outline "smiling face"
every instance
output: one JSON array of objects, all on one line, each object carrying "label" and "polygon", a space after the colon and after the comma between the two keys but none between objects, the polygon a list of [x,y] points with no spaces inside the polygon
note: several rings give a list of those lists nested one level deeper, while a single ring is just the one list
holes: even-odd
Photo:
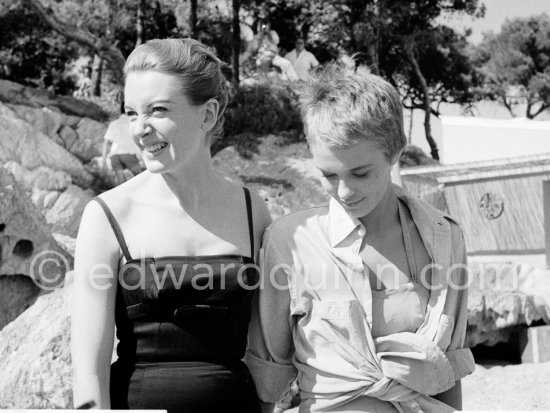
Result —
[{"label": "smiling face", "polygon": [[353,218],[362,218],[374,211],[380,204],[387,192],[391,187],[391,162],[384,153],[369,141],[362,140],[349,147],[343,148],[330,146],[322,142],[316,141],[310,147],[314,162],[323,175],[323,186],[331,196],[335,198]]},{"label": "smiling face", "polygon": [[204,129],[205,105],[197,106],[191,105],[183,93],[176,77],[155,71],[150,70],[131,72],[127,75],[125,86],[125,109],[130,121],[130,130],[135,142],[141,150],[145,165],[149,171],[155,173],[166,172],[184,167],[194,160],[201,151],[208,151],[206,133]]}]

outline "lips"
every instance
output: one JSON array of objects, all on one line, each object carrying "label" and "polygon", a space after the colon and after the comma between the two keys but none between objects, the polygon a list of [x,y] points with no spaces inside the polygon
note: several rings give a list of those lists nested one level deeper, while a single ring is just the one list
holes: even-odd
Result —
[{"label": "lips", "polygon": [[156,143],[152,143],[144,145],[143,146],[145,151],[154,154],[159,152],[163,149],[169,145],[165,142],[158,142]]},{"label": "lips", "polygon": [[359,205],[363,200],[364,199],[360,199],[360,200],[353,202],[347,202],[341,201],[343,205],[347,208],[353,208]]}]

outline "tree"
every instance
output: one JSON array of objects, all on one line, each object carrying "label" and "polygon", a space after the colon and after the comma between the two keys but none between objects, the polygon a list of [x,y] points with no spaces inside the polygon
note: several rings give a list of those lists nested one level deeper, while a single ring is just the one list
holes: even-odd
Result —
[{"label": "tree", "polygon": [[483,79],[483,87],[478,90],[481,96],[497,101],[504,105],[514,117],[519,106],[524,104],[525,110],[524,115],[529,119],[533,119],[550,108],[550,18],[546,13],[542,15],[506,20],[498,34],[486,34],[482,42],[475,52],[474,60],[480,67],[479,71]]},{"label": "tree", "polygon": [[0,16],[0,78],[7,79],[23,84],[35,87],[47,88],[58,94],[70,94],[75,86],[74,82],[64,74],[65,67],[70,61],[78,56],[79,50],[73,41],[68,43],[64,37],[54,32],[31,10],[20,4],[12,7]]},{"label": "tree", "polygon": [[431,154],[435,161],[439,159],[437,146],[431,134],[430,114],[438,114],[438,110],[433,108],[432,103],[447,101],[469,105],[475,97],[469,92],[475,79],[474,72],[466,54],[466,40],[451,29],[436,23],[436,18],[445,13],[465,13],[478,17],[484,14],[484,6],[478,4],[478,0],[370,0],[366,2],[359,0],[351,0],[351,23],[354,28],[353,44],[373,70],[377,71],[400,89],[406,107],[425,110],[424,126],[426,138],[431,149]]},{"label": "tree", "polygon": [[[52,9],[43,5],[40,0],[22,0],[23,4],[29,7],[47,24],[55,31],[65,37],[89,48],[100,57],[106,60],[110,65],[115,82],[122,83],[122,69],[124,65],[124,57],[119,49],[116,45],[115,39],[98,36],[87,30],[69,24],[63,21],[59,20]],[[108,6],[114,9],[113,4],[114,0],[109,0]],[[115,24],[113,18],[108,24]],[[114,29],[109,32],[114,33]]]},{"label": "tree", "polygon": [[197,21],[197,0],[190,0],[191,7],[190,8],[190,37],[194,38],[198,38]]},{"label": "tree", "polygon": [[[173,36],[178,33],[175,16],[172,10],[163,11],[159,1],[149,2],[142,0],[125,1],[115,0],[20,0],[22,4],[32,11],[35,15],[39,16],[42,22],[54,31],[87,51],[91,55],[97,55],[102,60],[106,62],[113,82],[118,85],[122,84],[125,57],[132,51],[136,44],[149,38],[161,38]],[[138,13],[143,17],[138,19]]]},{"label": "tree", "polygon": [[239,78],[239,58],[241,50],[240,33],[240,21],[239,17],[240,7],[240,0],[232,0],[232,80],[234,87],[238,88],[240,79]]},{"label": "tree", "polygon": [[[400,90],[406,107],[424,110],[426,114],[424,123],[426,138],[430,144],[432,157],[438,160],[438,150],[431,133],[430,114],[438,114],[438,107],[441,102],[469,104],[475,99],[470,90],[475,83],[476,77],[467,55],[465,36],[459,35],[451,29],[437,24],[437,18],[446,13],[464,13],[478,17],[483,15],[484,7],[476,0],[336,0],[329,2],[318,0],[270,0],[262,3],[272,21],[272,27],[281,26],[281,46],[285,46],[286,40],[283,36],[290,34],[295,37],[297,31],[301,33],[306,32],[310,47],[322,63],[334,58],[337,47],[342,47],[351,53],[356,53],[357,62],[368,65],[372,71],[386,78]],[[296,27],[288,31],[287,27]]]}]

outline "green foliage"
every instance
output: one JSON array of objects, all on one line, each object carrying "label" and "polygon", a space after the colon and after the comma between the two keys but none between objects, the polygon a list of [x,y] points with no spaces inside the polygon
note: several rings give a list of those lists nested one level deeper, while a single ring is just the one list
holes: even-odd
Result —
[{"label": "green foliage", "polygon": [[74,89],[74,81],[65,73],[66,67],[70,60],[76,58],[79,49],[73,42],[67,42],[65,38],[52,32],[33,12],[22,6],[16,6],[0,16],[0,77],[6,79],[26,85],[47,88],[58,94],[68,94]]},{"label": "green foliage", "polygon": [[258,82],[241,86],[238,90],[232,90],[226,113],[225,130],[225,136],[230,137],[247,133],[257,136],[269,135],[291,130],[302,131],[302,125],[298,105],[298,97],[291,83],[272,80],[270,81]]},{"label": "green foliage", "polygon": [[414,145],[407,145],[404,149],[399,160],[399,165],[402,167],[408,167],[426,165],[430,165],[437,164],[437,161],[431,158],[420,148]]},{"label": "green foliage", "polygon": [[[443,102],[450,103],[457,103],[467,106],[473,103],[476,98],[472,90],[479,84],[479,77],[472,64],[468,54],[469,45],[465,35],[459,34],[447,26],[437,26],[430,30],[419,33],[416,38],[417,44],[417,59],[429,87],[430,100],[438,105]],[[400,74],[394,77],[394,81],[400,86],[402,94],[412,108],[422,108],[422,102],[423,96],[419,80],[414,74],[410,66],[399,57],[389,55],[381,59],[384,67],[398,68]],[[406,82],[401,81],[406,78]]]},{"label": "green foliage", "polygon": [[[146,41],[152,39],[159,38],[180,37],[180,31],[177,25],[177,20],[173,9],[169,7],[161,5],[160,1],[150,2],[142,1],[143,23],[143,40]],[[136,45],[137,35],[136,31],[137,17],[137,1],[133,2],[124,2],[124,8],[119,8],[116,12],[115,20],[117,23],[115,27],[115,37],[119,47],[125,57],[126,57],[132,52]]]},{"label": "green foliage", "polygon": [[550,108],[550,18],[546,13],[538,16],[508,20],[503,24],[499,34],[487,34],[475,52],[474,59],[483,78],[483,87],[478,90],[481,96],[500,102],[515,116],[517,107],[521,104],[525,106],[525,117],[533,118]]}]

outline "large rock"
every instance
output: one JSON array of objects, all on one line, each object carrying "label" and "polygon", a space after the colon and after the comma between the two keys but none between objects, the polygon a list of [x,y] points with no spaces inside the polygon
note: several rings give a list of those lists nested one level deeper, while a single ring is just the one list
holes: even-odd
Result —
[{"label": "large rock", "polygon": [[0,167],[0,276],[7,275],[22,275],[29,276],[50,287],[63,281],[64,274],[72,265],[72,256],[60,247],[51,234],[50,230],[43,217],[27,195],[17,184],[14,178],[7,171]]},{"label": "large rock", "polygon": [[5,163],[9,161],[15,161],[26,169],[32,170],[41,166],[45,166],[51,169],[64,171],[70,175],[75,183],[83,187],[89,187],[93,179],[92,175],[85,171],[82,164],[76,157],[34,128],[28,123],[18,118],[17,114],[0,102],[0,163]]},{"label": "large rock", "polygon": [[32,188],[31,198],[33,202],[40,210],[44,212],[53,206],[61,194],[61,192],[53,190],[53,191],[44,190],[37,188]]},{"label": "large rock", "polygon": [[108,121],[108,114],[97,105],[91,102],[86,101],[67,96],[57,96],[51,92],[45,90],[25,86],[6,80],[0,80],[0,101],[6,103],[24,105],[39,108],[48,107],[51,109],[56,109],[65,114],[73,116],[84,117],[88,117],[100,121]]},{"label": "large rock", "polygon": [[52,138],[56,142],[60,144],[63,147],[69,150],[74,144],[78,140],[78,135],[73,128],[67,125],[63,125],[58,132],[58,134]]},{"label": "large rock", "polygon": [[24,185],[31,193],[34,188],[46,191],[62,191],[68,188],[72,182],[71,177],[66,172],[60,171],[55,171],[48,167],[40,166],[32,170],[28,170],[24,168],[19,164],[11,160],[2,166],[13,175],[17,182]]},{"label": "large rock", "polygon": [[[470,276],[472,282],[469,290],[468,303],[468,323],[467,346],[472,347],[479,344],[492,346],[500,342],[508,342],[519,327],[529,325],[536,321],[543,320],[547,317],[546,313],[550,302],[546,303],[541,300],[541,295],[531,285],[528,290],[524,279],[527,271],[520,271],[522,267],[507,263],[478,263],[472,262],[470,266],[471,272]],[[546,284],[544,288],[549,288]]]},{"label": "large rock", "polygon": [[29,277],[21,275],[13,275],[0,277],[0,330],[7,324],[15,319],[24,311],[33,304],[39,295],[41,290]]},{"label": "large rock", "polygon": [[72,373],[70,357],[70,322],[68,310],[64,296],[64,290],[58,289],[51,293],[40,296],[31,307],[0,331],[0,401],[0,408],[25,409],[72,408]]},{"label": "large rock", "polygon": [[53,136],[57,133],[61,126],[63,121],[63,115],[48,108],[38,108],[22,105],[8,105],[18,116],[21,119],[32,125],[36,129],[48,136]]},{"label": "large rock", "polygon": [[78,124],[76,130],[78,137],[69,148],[69,151],[86,163],[90,161],[93,158],[101,155],[104,137],[107,127],[104,123],[98,122],[88,118],[83,118]]},{"label": "large rock", "polygon": [[52,207],[45,211],[45,217],[53,232],[67,235],[72,237],[76,237],[82,214],[86,205],[94,195],[92,191],[85,191],[74,185],[71,185],[58,197]]}]

